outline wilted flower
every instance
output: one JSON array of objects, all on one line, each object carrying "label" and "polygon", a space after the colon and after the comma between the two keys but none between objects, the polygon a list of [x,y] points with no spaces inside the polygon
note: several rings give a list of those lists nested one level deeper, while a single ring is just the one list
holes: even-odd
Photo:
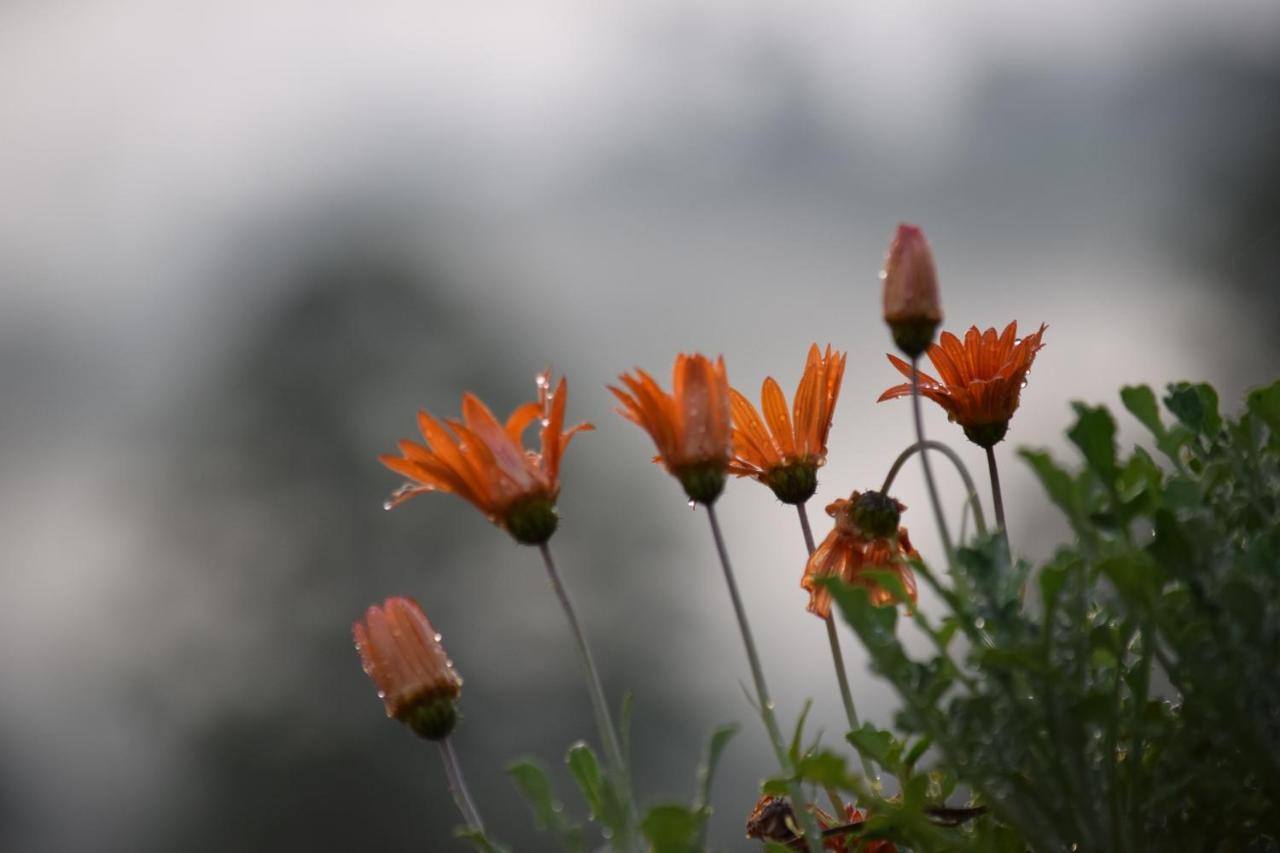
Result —
[{"label": "wilted flower", "polygon": [[891,329],[895,342],[902,351],[913,358],[924,352],[933,339],[933,334],[943,318],[938,292],[937,277],[932,254],[921,229],[915,225],[900,224],[890,245],[882,275],[884,283],[883,297],[884,319]]},{"label": "wilted flower", "polygon": [[673,369],[673,393],[667,395],[649,374],[637,368],[634,375],[624,374],[619,377],[628,390],[607,386],[623,405],[615,411],[648,431],[658,450],[654,462],[661,462],[680,482],[689,498],[702,503],[712,503],[723,490],[726,470],[732,454],[729,387],[723,357],[714,362],[700,354],[679,354]]},{"label": "wilted flower", "polygon": [[[398,443],[402,456],[380,455],[381,463],[409,479],[386,504],[389,509],[423,492],[440,491],[460,495],[481,510],[492,522],[506,528],[516,540],[526,544],[540,544],[550,538],[559,521],[554,506],[560,490],[559,471],[562,456],[574,433],[595,428],[586,422],[563,431],[568,383],[563,377],[553,393],[548,375],[538,376],[539,400],[520,405],[502,426],[480,400],[468,392],[462,398],[462,421],[447,420],[448,430],[425,411],[419,411],[418,422],[427,446],[408,440]],[[541,452],[525,449],[521,441],[524,430],[540,419]]]},{"label": "wilted flower", "polygon": [[[793,844],[802,834],[796,824],[793,808],[786,798],[763,794],[758,800],[747,822],[747,837],[787,845]],[[845,807],[844,822],[840,821],[815,804],[810,804],[807,809],[814,814],[820,829],[824,832],[823,849],[843,853],[896,853],[897,848],[892,842],[884,840],[870,840],[857,843],[850,847],[848,834],[834,833],[826,835],[828,831],[853,824],[859,824],[864,820],[861,812],[851,805]]]},{"label": "wilted flower", "polygon": [[804,371],[793,400],[792,417],[788,417],[786,399],[777,382],[771,376],[765,379],[760,393],[764,420],[749,400],[735,389],[730,388],[733,418],[733,454],[727,470],[738,476],[750,476],[769,486],[781,501],[791,504],[802,504],[814,494],[817,485],[816,470],[826,462],[827,441],[847,357],[828,346],[824,355],[814,343],[809,350]]},{"label": "wilted flower", "polygon": [[[1011,322],[999,336],[994,327],[980,333],[976,326],[967,330],[963,343],[950,332],[942,333],[939,344],[929,346],[928,355],[942,381],[921,372],[919,380],[921,394],[937,403],[946,410],[951,421],[959,423],[970,440],[981,447],[990,448],[1004,438],[1010,421],[1019,404],[1020,393],[1037,352],[1042,348],[1042,335],[1047,327],[1043,323],[1039,330],[1023,339],[1017,338],[1017,322]],[[901,384],[887,389],[878,401],[910,396],[911,384]],[[887,356],[895,367],[909,379],[913,373],[910,365],[891,354]]]},{"label": "wilted flower", "polygon": [[[905,561],[920,556],[912,547],[906,527],[897,527],[896,520],[888,535],[879,535],[878,525],[883,523],[883,497],[873,492],[864,493],[854,492],[849,500],[837,499],[825,509],[836,520],[833,529],[813,553],[806,564],[800,586],[810,593],[809,611],[825,619],[831,614],[831,594],[817,579],[838,576],[844,583],[866,587],[873,605],[893,604],[896,600],[894,594],[869,575],[867,571],[888,571],[895,572],[913,603],[917,595],[915,579]],[[894,501],[894,507],[899,514],[906,507]],[[868,526],[868,519],[874,519],[877,526]]]},{"label": "wilted flower", "polygon": [[460,697],[462,681],[455,671],[440,642],[440,637],[414,599],[396,596],[387,598],[382,608],[374,605],[367,609],[364,619],[353,624],[353,635],[366,672],[378,686],[378,694],[385,704],[387,715],[407,725],[423,737],[436,740],[446,737],[452,730],[456,721],[455,701]]}]

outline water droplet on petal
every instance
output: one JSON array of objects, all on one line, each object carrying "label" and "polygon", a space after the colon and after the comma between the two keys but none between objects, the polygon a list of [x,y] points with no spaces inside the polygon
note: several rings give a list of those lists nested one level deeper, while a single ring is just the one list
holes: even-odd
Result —
[{"label": "water droplet on petal", "polygon": [[441,642],[442,640],[442,635],[439,633],[435,633],[434,636],[434,641],[437,642]]},{"label": "water droplet on petal", "polygon": [[696,501],[690,499],[687,503],[688,507],[692,510],[696,510],[697,505]]},{"label": "water droplet on petal", "polygon": [[395,505],[394,501],[389,499],[383,502],[382,508],[386,511],[389,511],[393,509]]},{"label": "water droplet on petal", "polygon": [[542,418],[540,422],[541,426],[545,428],[550,426],[551,422],[549,418]]},{"label": "water droplet on petal", "polygon": [[546,389],[550,384],[548,375],[545,373],[538,373],[535,380],[537,387]]}]

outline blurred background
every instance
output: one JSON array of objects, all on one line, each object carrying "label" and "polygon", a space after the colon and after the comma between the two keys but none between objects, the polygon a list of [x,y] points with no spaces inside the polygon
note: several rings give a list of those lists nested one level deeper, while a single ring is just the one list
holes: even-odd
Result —
[{"label": "blurred background", "polygon": [[[570,377],[569,418],[597,423],[567,454],[556,552],[614,699],[636,690],[636,784],[645,802],[689,798],[702,741],[717,722],[742,722],[715,786],[714,847],[738,851],[758,782],[773,770],[767,744],[739,686],[749,678],[703,514],[689,512],[676,484],[652,464],[649,438],[616,416],[603,385],[637,364],[664,378],[678,350],[726,354],[731,380],[754,398],[766,373],[793,389],[810,341],[849,350],[849,367],[813,518],[823,536],[825,501],[876,484],[910,436],[907,403],[873,403],[897,377],[885,360],[877,271],[896,222],[920,222],[938,258],[948,327],[1050,324],[1002,458],[1014,548],[1042,558],[1066,532],[1013,452],[1017,445],[1063,447],[1072,398],[1116,404],[1120,384],[1209,379],[1234,409],[1243,391],[1280,373],[1280,6],[1272,2],[868,3],[700,2],[473,4],[276,0],[9,2],[0,7],[0,849],[8,851],[457,850],[437,752],[386,719],[350,644],[349,623],[386,594],[413,594],[425,605],[466,681],[456,745],[494,835],[520,850],[550,850],[503,772],[511,757],[531,754],[556,771],[563,799],[582,814],[560,765],[566,747],[593,729],[570,637],[536,558],[457,499],[427,495],[387,514],[381,502],[400,481],[375,460],[412,432],[418,407],[451,417],[468,388],[503,415],[534,394],[533,375],[548,364]],[[842,717],[820,621],[804,612],[803,543],[793,514],[757,483],[737,482],[721,502],[723,520],[785,727],[813,696],[812,724],[838,742]],[[850,634],[844,643],[864,715],[886,724],[895,703]],[[938,552],[918,467],[897,480],[911,533],[926,556]],[[933,409],[926,429],[958,446],[980,475],[982,457]]]}]

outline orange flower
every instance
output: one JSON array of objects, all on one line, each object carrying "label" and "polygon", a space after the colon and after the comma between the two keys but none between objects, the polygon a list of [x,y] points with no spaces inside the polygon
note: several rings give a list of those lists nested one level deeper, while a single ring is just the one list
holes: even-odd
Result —
[{"label": "orange flower", "polygon": [[[967,330],[963,343],[951,333],[943,332],[939,343],[929,346],[928,356],[941,377],[941,381],[920,372],[920,392],[946,410],[951,421],[959,423],[970,440],[982,447],[989,448],[1004,438],[1010,421],[1019,403],[1020,393],[1037,352],[1042,348],[1042,336],[1047,326],[1042,324],[1039,330],[1023,339],[1017,338],[1017,323],[1012,321],[999,336],[993,327],[980,333],[976,326]],[[911,395],[911,384],[901,384],[888,389],[880,396],[879,401]],[[892,364],[910,380],[912,366],[892,355],[887,355]]]},{"label": "orange flower", "polygon": [[[462,398],[462,421],[448,420],[448,431],[424,410],[418,413],[419,426],[427,445],[405,440],[398,443],[402,456],[381,455],[382,464],[408,478],[385,505],[389,509],[423,492],[438,491],[456,494],[471,502],[494,523],[506,528],[519,543],[539,544],[548,540],[559,522],[554,505],[560,490],[559,476],[560,460],[574,433],[595,428],[584,423],[563,431],[567,392],[567,382],[563,377],[552,393],[548,374],[538,376],[539,400],[519,406],[502,426],[480,400],[468,392]],[[541,417],[541,453],[523,448],[522,439],[524,430]]]},{"label": "orange flower", "polygon": [[607,386],[623,405],[615,411],[648,431],[659,452],[654,462],[660,462],[679,480],[690,498],[701,503],[712,503],[723,490],[726,469],[732,454],[729,387],[723,357],[714,362],[700,354],[679,354],[673,369],[673,394],[667,395],[649,374],[637,368],[634,376],[625,373],[619,377],[628,390]]},{"label": "orange flower", "polygon": [[406,724],[423,737],[438,740],[448,735],[456,720],[455,702],[460,696],[462,683],[440,643],[440,638],[417,603],[409,597],[389,597],[381,608],[375,605],[368,608],[363,622],[357,620],[352,629],[357,649],[362,659],[364,669],[378,687],[379,697],[383,698],[388,716]]},{"label": "orange flower", "polygon": [[[920,555],[912,548],[906,527],[897,527],[896,518],[888,536],[878,535],[866,529],[882,522],[881,512],[863,513],[868,504],[881,504],[886,498],[874,492],[862,493],[854,492],[849,500],[837,499],[825,509],[835,520],[835,527],[809,557],[800,586],[811,594],[807,610],[825,619],[831,614],[831,593],[816,580],[832,576],[841,578],[844,583],[868,588],[872,603],[878,606],[894,603],[895,597],[865,573],[869,570],[894,571],[913,602],[917,595],[915,579],[905,561]],[[899,513],[906,507],[888,499]],[[896,544],[891,534],[895,528],[897,533]],[[867,524],[868,515],[874,520]]]},{"label": "orange flower", "polygon": [[[796,823],[791,803],[785,798],[764,794],[758,800],[747,822],[747,837],[792,846],[802,835]],[[807,809],[814,814],[820,829],[824,832],[823,849],[843,853],[896,853],[897,848],[891,841],[873,840],[858,843],[850,850],[847,835],[835,834],[825,836],[827,831],[853,824],[859,824],[864,820],[861,812],[852,805],[845,806],[845,820],[842,824],[837,819],[815,804],[810,804]]]},{"label": "orange flower", "polygon": [[932,341],[934,333],[943,316],[939,300],[936,270],[931,252],[921,229],[914,225],[900,224],[890,246],[881,277],[884,282],[883,299],[884,319],[890,327],[897,345],[908,355],[914,357],[920,355]]},{"label": "orange flower", "polygon": [[805,503],[813,494],[817,487],[816,470],[825,463],[827,438],[839,392],[847,355],[834,352],[829,344],[823,355],[814,343],[809,350],[803,374],[794,397],[792,418],[788,417],[785,395],[773,377],[765,378],[761,393],[764,421],[749,399],[735,389],[730,389],[734,427],[732,432],[734,456],[727,469],[736,476],[750,476],[769,486],[781,501],[791,504]]}]

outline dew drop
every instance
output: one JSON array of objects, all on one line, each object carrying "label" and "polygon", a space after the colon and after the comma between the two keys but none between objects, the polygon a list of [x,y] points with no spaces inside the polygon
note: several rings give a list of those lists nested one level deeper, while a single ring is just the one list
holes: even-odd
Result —
[{"label": "dew drop", "polygon": [[1015,338],[1014,345],[1016,347],[1021,345],[1023,341],[1023,339],[1019,337],[1020,338]]},{"label": "dew drop", "polygon": [[544,389],[549,386],[549,376],[545,373],[538,373],[535,380],[537,387]]},{"label": "dew drop", "polygon": [[550,426],[551,422],[549,418],[543,418],[540,422],[542,427],[546,428]]},{"label": "dew drop", "polygon": [[697,502],[691,499],[687,503],[688,507],[692,510],[696,510],[697,506]]},{"label": "dew drop", "polygon": [[389,500],[384,501],[382,507],[384,511],[389,511],[393,509],[395,504],[392,500],[388,499]]},{"label": "dew drop", "polygon": [[1025,389],[1028,385],[1029,384],[1028,379],[1024,378],[1020,383],[1020,387],[1021,389]]},{"label": "dew drop", "polygon": [[385,699],[386,697],[386,692],[380,689],[377,693],[378,698],[381,699]]},{"label": "dew drop", "polygon": [[434,636],[434,641],[437,642],[441,642],[442,640],[442,635],[439,633],[435,633]]}]

